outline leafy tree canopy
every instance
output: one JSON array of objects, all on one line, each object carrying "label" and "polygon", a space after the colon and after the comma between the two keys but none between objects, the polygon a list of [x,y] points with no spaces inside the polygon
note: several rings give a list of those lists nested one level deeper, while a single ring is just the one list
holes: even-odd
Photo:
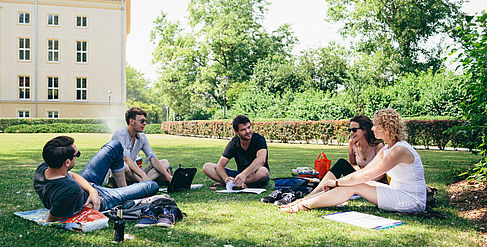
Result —
[{"label": "leafy tree canopy", "polygon": [[263,0],[192,0],[189,5],[189,18],[190,30],[183,30],[178,23],[170,22],[164,12],[155,20],[155,27],[151,34],[151,40],[156,46],[153,56],[153,62],[159,66],[162,77],[157,86],[166,97],[165,102],[180,114],[187,114],[194,104],[211,106],[215,103],[224,107],[223,77],[227,78],[227,87],[232,88],[233,83],[247,83],[253,73],[253,69],[260,59],[264,59],[275,54],[290,56],[290,51],[297,40],[288,25],[284,25],[269,34],[261,25],[268,1]]},{"label": "leafy tree canopy", "polygon": [[470,177],[483,181],[487,181],[487,87],[487,12],[485,10],[477,16],[465,16],[461,25],[454,31],[460,35],[463,48],[459,53],[460,62],[462,63],[467,75],[471,79],[465,81],[465,85],[466,95],[472,96],[462,104],[465,114],[464,118],[468,121],[468,125],[463,128],[457,129],[458,133],[466,133],[467,135],[476,136],[476,146],[483,158],[476,164]]},{"label": "leafy tree canopy", "polygon": [[455,23],[460,13],[460,6],[463,1],[453,2],[449,0],[326,0],[329,6],[327,14],[327,19],[335,22],[339,21],[343,22],[342,35],[354,38],[357,51],[372,55],[377,52],[383,53],[386,57],[394,59],[400,72],[408,72],[425,71],[430,67],[436,72],[442,65],[442,47],[426,47],[426,42],[432,37],[438,34],[447,32]]}]

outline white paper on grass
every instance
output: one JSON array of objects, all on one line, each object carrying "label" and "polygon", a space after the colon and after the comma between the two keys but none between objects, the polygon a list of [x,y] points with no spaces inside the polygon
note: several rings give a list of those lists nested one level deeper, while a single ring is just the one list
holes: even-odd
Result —
[{"label": "white paper on grass", "polygon": [[226,185],[226,189],[224,190],[218,190],[215,192],[222,193],[249,193],[260,194],[266,191],[266,189],[256,188],[248,188],[239,190],[235,190],[233,189],[234,185],[235,185],[233,180],[229,180]]},{"label": "white paper on grass", "polygon": [[352,211],[347,212],[343,212],[335,213],[327,215],[321,217],[331,220],[350,224],[369,229],[373,229],[376,230],[389,228],[400,225],[405,224],[405,222],[400,221],[363,213]]},{"label": "white paper on grass", "polygon": [[260,194],[266,191],[266,189],[256,188],[245,188],[247,189],[237,190],[218,190],[215,192],[222,193],[249,193]]}]

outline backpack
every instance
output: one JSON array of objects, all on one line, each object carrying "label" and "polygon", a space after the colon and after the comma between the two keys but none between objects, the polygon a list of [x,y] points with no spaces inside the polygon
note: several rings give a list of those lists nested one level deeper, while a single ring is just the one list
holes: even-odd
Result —
[{"label": "backpack", "polygon": [[190,189],[192,182],[197,170],[197,168],[182,168],[180,164],[179,167],[174,173],[171,181],[168,187],[167,192],[170,193],[178,192],[183,190]]},{"label": "backpack", "polygon": [[117,218],[117,210],[120,206],[123,210],[122,219],[126,221],[133,221],[138,220],[142,217],[143,213],[146,209],[149,209],[155,213],[159,214],[163,212],[163,208],[178,209],[175,217],[177,221],[183,218],[184,215],[178,207],[173,198],[166,194],[162,194],[160,195],[156,195],[149,197],[144,198],[140,200],[130,200],[119,206],[113,208],[102,213],[109,218],[113,219]]}]

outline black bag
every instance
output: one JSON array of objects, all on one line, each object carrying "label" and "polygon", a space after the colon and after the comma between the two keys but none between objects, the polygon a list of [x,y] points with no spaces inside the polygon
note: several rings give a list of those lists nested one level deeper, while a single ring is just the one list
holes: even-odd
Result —
[{"label": "black bag", "polygon": [[437,191],[437,189],[433,187],[426,186],[427,194],[426,203],[426,207],[428,208],[432,208],[436,206],[437,200],[435,197],[435,195]]},{"label": "black bag", "polygon": [[275,183],[275,189],[277,190],[290,191],[288,190],[296,191],[300,191],[304,193],[309,193],[318,185],[319,181],[317,178],[313,179],[314,178],[298,177],[287,177],[283,178],[276,178],[272,179]]},{"label": "black bag", "polygon": [[180,164],[179,167],[174,173],[171,182],[168,187],[167,192],[168,190],[168,193],[178,192],[183,190],[190,189],[192,182],[197,170],[197,168],[182,168]]},{"label": "black bag", "polygon": [[178,207],[173,198],[166,194],[162,194],[160,195],[156,195],[149,197],[144,198],[136,204],[134,200],[130,200],[119,206],[113,208],[102,213],[105,214],[104,215],[113,220],[117,218],[117,210],[120,206],[123,210],[122,219],[126,221],[131,221],[140,220],[145,210],[149,209],[155,213],[159,214],[162,213],[163,208],[167,208],[172,209],[177,208],[177,212],[175,216],[177,221],[178,220],[182,219],[184,215]]}]

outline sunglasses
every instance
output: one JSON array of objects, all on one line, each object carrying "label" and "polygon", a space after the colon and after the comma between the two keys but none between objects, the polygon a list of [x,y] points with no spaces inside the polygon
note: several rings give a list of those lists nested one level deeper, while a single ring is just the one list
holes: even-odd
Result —
[{"label": "sunglasses", "polygon": [[78,152],[72,156],[74,157],[72,158],[76,157],[78,157],[76,158],[80,157],[81,153],[78,149]]},{"label": "sunglasses", "polygon": [[141,119],[140,122],[142,124],[147,123],[147,120],[145,119]]},{"label": "sunglasses", "polygon": [[348,128],[349,133],[351,131],[355,133],[355,131],[356,133],[358,129],[362,129],[360,128]]}]

